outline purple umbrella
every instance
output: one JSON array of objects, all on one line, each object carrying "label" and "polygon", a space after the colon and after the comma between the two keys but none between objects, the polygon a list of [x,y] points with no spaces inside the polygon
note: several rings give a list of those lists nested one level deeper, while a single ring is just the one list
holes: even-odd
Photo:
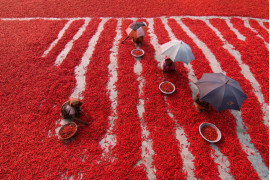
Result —
[{"label": "purple umbrella", "polygon": [[238,82],[228,77],[221,73],[204,73],[201,79],[195,83],[199,89],[200,95],[200,99],[210,103],[213,106],[219,111],[227,109],[233,109],[241,111],[240,110],[241,106],[243,102],[247,97],[244,93],[240,86]]}]

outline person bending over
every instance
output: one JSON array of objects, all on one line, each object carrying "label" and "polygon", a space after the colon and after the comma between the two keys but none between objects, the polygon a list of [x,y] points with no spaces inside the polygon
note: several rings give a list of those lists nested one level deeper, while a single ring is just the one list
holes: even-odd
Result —
[{"label": "person bending over", "polygon": [[162,60],[161,68],[163,71],[164,72],[170,72],[175,71],[175,64],[174,63],[170,58],[166,57],[167,58],[164,58],[163,62]]}]

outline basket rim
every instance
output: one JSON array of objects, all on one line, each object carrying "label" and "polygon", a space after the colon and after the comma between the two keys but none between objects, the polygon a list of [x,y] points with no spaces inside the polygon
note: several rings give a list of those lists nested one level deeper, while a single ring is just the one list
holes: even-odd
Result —
[{"label": "basket rim", "polygon": [[[164,81],[160,83],[159,86],[160,91],[165,94],[170,94],[174,93],[176,88],[175,87],[175,86],[172,82],[168,81]],[[166,92],[161,89],[161,85],[164,83],[170,83],[173,87],[174,88],[173,91],[169,92]]]},{"label": "basket rim", "polygon": [[[57,133],[59,138],[63,140],[69,139],[70,138],[74,136],[77,131],[78,125],[74,122],[70,122],[64,125],[59,129],[58,133]],[[70,137],[64,138],[61,137],[60,133],[63,129],[65,127],[69,125],[71,124],[75,125],[76,129],[72,135]]]},{"label": "basket rim", "polygon": [[[136,48],[137,49],[133,49],[131,52],[132,56],[137,57],[142,57],[144,54],[144,50]],[[136,50],[138,50],[142,52],[142,55],[136,55],[132,53]]]},{"label": "basket rim", "polygon": [[[203,138],[204,139],[209,142],[212,143],[214,143],[219,142],[222,136],[221,132],[214,124],[206,122],[204,122],[200,124],[199,128],[199,132],[200,134]],[[216,131],[218,135],[218,137],[215,141],[211,141],[209,140],[205,137],[203,135],[201,131],[201,129],[205,126],[209,126],[213,127]]]}]

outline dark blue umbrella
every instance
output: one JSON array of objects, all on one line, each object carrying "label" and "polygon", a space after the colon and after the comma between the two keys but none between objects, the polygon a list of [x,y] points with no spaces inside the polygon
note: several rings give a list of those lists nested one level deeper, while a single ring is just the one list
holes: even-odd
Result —
[{"label": "dark blue umbrella", "polygon": [[233,109],[241,111],[240,110],[241,106],[243,102],[247,97],[244,93],[240,86],[238,82],[228,77],[221,73],[204,73],[201,79],[195,83],[199,89],[200,95],[200,99],[205,101],[209,103],[213,106],[219,111],[227,109]]}]

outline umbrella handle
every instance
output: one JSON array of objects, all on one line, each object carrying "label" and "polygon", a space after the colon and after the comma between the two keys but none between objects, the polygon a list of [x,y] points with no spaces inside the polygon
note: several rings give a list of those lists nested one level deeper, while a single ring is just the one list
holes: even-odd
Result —
[{"label": "umbrella handle", "polygon": [[122,45],[123,44],[125,40],[129,38],[129,36],[128,36],[122,41]]}]

